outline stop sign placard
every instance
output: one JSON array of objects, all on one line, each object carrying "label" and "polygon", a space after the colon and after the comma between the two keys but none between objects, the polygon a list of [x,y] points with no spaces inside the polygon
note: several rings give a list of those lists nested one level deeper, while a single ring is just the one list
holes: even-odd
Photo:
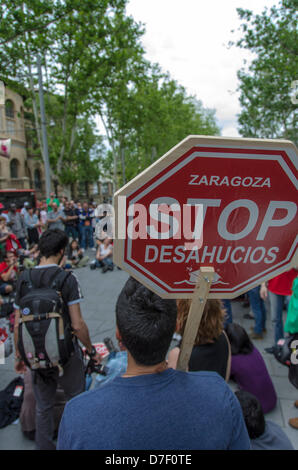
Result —
[{"label": "stop sign placard", "polygon": [[[198,136],[190,136],[179,144],[115,194],[115,207],[117,211],[114,256],[115,263],[159,295],[166,298],[190,298],[193,294],[200,266],[214,267],[215,274],[208,298],[232,298],[288,269],[297,262],[297,149],[291,142],[278,140],[235,139]],[[124,237],[119,237],[119,226]]]}]

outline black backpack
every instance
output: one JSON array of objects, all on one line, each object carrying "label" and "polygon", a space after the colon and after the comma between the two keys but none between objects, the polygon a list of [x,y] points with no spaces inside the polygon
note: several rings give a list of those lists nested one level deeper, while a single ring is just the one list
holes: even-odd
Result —
[{"label": "black backpack", "polygon": [[63,285],[67,278],[72,273],[58,269],[51,278],[49,282],[49,287],[35,287],[31,278],[31,270],[23,271],[21,289],[24,283],[27,284],[27,293],[19,300],[20,313],[20,317],[18,329],[18,349],[23,360],[28,367],[33,370],[37,370],[41,372],[56,367],[62,368],[69,359],[74,349],[73,336],[66,306],[64,304],[61,293]]}]

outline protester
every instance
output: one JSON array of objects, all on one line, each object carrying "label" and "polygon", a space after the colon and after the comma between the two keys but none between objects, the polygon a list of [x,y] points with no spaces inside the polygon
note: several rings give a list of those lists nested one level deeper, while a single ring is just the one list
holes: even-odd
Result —
[{"label": "protester", "polygon": [[97,267],[101,267],[103,273],[107,272],[109,270],[113,271],[114,267],[112,258],[113,254],[112,240],[110,238],[106,237],[101,243],[101,241],[97,241],[98,246],[97,247],[95,266]]},{"label": "protester", "polygon": [[297,269],[293,268],[292,269],[281,274],[268,281],[268,283],[262,283],[260,293],[261,298],[265,301],[269,296],[271,316],[274,326],[274,345],[264,350],[268,353],[274,354],[274,350],[277,343],[280,339],[284,338],[283,320],[282,316],[284,307],[286,309],[291,294],[291,290],[293,282],[298,273]]},{"label": "protester", "polygon": [[67,252],[67,259],[66,263],[70,265],[71,268],[79,268],[83,267],[87,265],[89,261],[89,257],[88,256],[84,256],[83,252],[80,248],[77,240],[73,239],[75,240],[72,240],[68,247]]},{"label": "protester", "polygon": [[261,403],[263,412],[267,413],[275,408],[277,400],[276,393],[265,363],[259,351],[253,344],[244,328],[235,322],[226,326],[226,331],[231,347],[231,351],[232,357],[230,378],[235,381],[239,388],[248,391],[257,397]]},{"label": "protester", "polygon": [[29,269],[35,267],[38,263],[39,265],[40,257],[40,252],[38,248],[38,244],[33,244],[30,248],[27,253],[27,255],[24,259],[23,264],[25,269]]},{"label": "protester", "polygon": [[4,249],[4,253],[6,251],[13,251],[16,255],[18,251],[19,250],[23,249],[20,243],[15,234],[13,234],[7,226],[6,219],[2,217],[0,217],[0,243],[3,244]]},{"label": "protester", "polygon": [[5,218],[6,222],[10,221],[9,220],[9,216],[4,212],[4,206],[1,202],[0,205],[0,216],[4,218]]},{"label": "protester", "polygon": [[30,203],[26,201],[23,206],[20,212],[22,217],[25,217],[25,215],[27,212],[27,210],[30,205]]},{"label": "protester", "polygon": [[276,423],[265,419],[261,404],[257,398],[247,391],[242,390],[240,391],[236,391],[235,394],[240,403],[248,433],[251,440],[251,446],[252,450],[294,450],[294,449],[289,439],[280,426]]},{"label": "protester", "polygon": [[[77,340],[81,341],[86,348],[88,353],[96,363],[100,363],[100,356],[92,345],[87,326],[82,317],[80,306],[82,299],[81,289],[76,278],[71,272],[61,286],[61,294],[65,307],[63,314],[64,320],[69,326],[74,335],[72,342],[73,352],[68,361],[64,366],[62,377],[58,367],[53,367],[47,370],[32,370],[33,380],[33,387],[36,400],[36,432],[35,441],[38,450],[55,450],[53,439],[53,409],[56,391],[59,382],[65,392],[66,398],[70,399],[84,391],[85,387],[84,369],[81,352]],[[58,229],[44,231],[40,239],[39,244],[41,259],[40,264],[31,270],[31,280],[35,288],[45,288],[51,286],[54,278],[64,271],[58,266],[63,257],[69,239],[64,232]],[[28,284],[23,282],[26,273],[22,273],[18,280],[15,304],[15,326],[14,333],[16,358],[15,369],[17,373],[24,373],[26,368],[19,349],[19,333],[20,307],[22,299],[29,289]]]},{"label": "protester", "polygon": [[70,237],[77,240],[78,238],[77,224],[78,222],[78,215],[76,209],[67,201],[66,201],[64,209],[64,214],[66,219],[65,224],[65,231],[68,237]]},{"label": "protester", "polygon": [[40,213],[41,231],[44,232],[47,228],[47,216],[48,212],[47,211],[47,205],[45,200],[41,202]]},{"label": "protester", "polygon": [[19,241],[23,249],[27,249],[26,242],[27,234],[24,220],[20,213],[17,212],[16,208],[16,204],[11,204],[10,206],[10,210],[8,214],[9,218],[9,222],[7,224],[8,226]]},{"label": "protester", "polygon": [[51,206],[52,207],[52,211],[48,213],[47,224],[48,222],[48,228],[52,230],[55,229],[64,230],[64,223],[66,220],[65,214],[62,210],[58,209],[58,206],[54,201]]},{"label": "protester", "polygon": [[14,287],[17,277],[18,270],[17,265],[17,257],[13,251],[7,251],[4,256],[4,261],[0,265],[0,295],[7,295],[14,291]]},{"label": "protester", "polygon": [[38,243],[39,238],[39,234],[38,229],[41,225],[37,215],[38,214],[34,213],[34,210],[32,206],[27,206],[27,212],[25,213],[24,220],[28,235],[28,241],[29,245],[33,244]]},{"label": "protester", "polygon": [[[292,294],[290,298],[288,308],[286,321],[284,331],[290,335],[294,335],[297,339],[298,329],[298,277],[296,277],[293,282],[292,290]],[[292,363],[290,367],[289,373],[289,377],[291,380],[291,374],[296,373],[296,378],[298,374],[298,364]],[[291,427],[298,430],[298,417],[294,417],[289,419],[289,423]],[[298,409],[298,400],[294,401],[294,406]],[[297,382],[291,381],[293,385]],[[296,342],[296,349],[298,345]],[[296,356],[298,359],[298,354]]]},{"label": "protester", "polygon": [[79,220],[79,228],[81,240],[80,243],[81,247],[85,250],[88,247],[95,251],[94,244],[93,235],[92,220],[94,216],[94,212],[93,209],[89,208],[88,203],[84,202],[82,208],[78,210]]},{"label": "protester", "polygon": [[124,375],[116,377],[104,386],[81,395],[66,404],[59,429],[57,448],[62,450],[79,449],[115,449],[119,450],[128,449],[168,449],[250,449],[250,443],[239,403],[235,396],[223,379],[215,372],[198,372],[192,373],[177,371],[167,367],[166,357],[176,325],[177,310],[175,301],[162,299],[130,277],[119,295],[116,306],[116,336],[127,350],[127,369]]},{"label": "protester", "polygon": [[[231,353],[228,339],[223,327],[225,311],[220,300],[207,300],[199,327],[197,333],[193,349],[189,360],[188,371],[215,371],[227,381],[229,380],[231,360]],[[192,300],[177,300],[177,307],[178,315],[177,322],[177,333],[183,337],[190,307]],[[181,341],[179,346],[172,349],[168,357],[169,367],[176,368],[177,362],[180,353]]]},{"label": "protester", "polygon": [[251,339],[263,339],[263,336],[266,331],[266,309],[264,301],[260,296],[260,286],[257,286],[248,291],[248,295],[252,311],[254,315],[255,322],[255,326],[252,330]]},{"label": "protester", "polygon": [[56,197],[54,192],[51,192],[50,195],[50,197],[46,199],[47,209],[48,207],[48,212],[51,212],[53,209],[53,204],[56,204],[58,208],[60,204],[60,203],[59,199]]},{"label": "protester", "polygon": [[228,299],[223,299],[222,302],[225,312],[226,312],[225,317],[224,324],[224,328],[228,323],[232,323],[233,322],[233,318],[231,301]]}]

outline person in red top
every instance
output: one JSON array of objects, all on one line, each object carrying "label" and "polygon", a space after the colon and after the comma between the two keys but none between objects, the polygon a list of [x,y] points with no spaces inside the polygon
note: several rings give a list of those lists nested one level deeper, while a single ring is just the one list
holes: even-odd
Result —
[{"label": "person in red top", "polygon": [[[284,338],[284,332],[282,316],[284,306],[287,306],[290,297],[292,293],[292,287],[294,279],[298,276],[298,272],[296,268],[293,268],[273,278],[266,283],[262,283],[260,293],[261,299],[266,300],[269,296],[271,315],[271,317],[274,324],[274,340],[276,345],[280,338]],[[265,351],[273,354],[275,346],[268,348],[266,348]]]},{"label": "person in red top", "polygon": [[0,295],[6,295],[13,291],[14,283],[16,279],[17,269],[17,258],[14,252],[7,251],[4,257],[4,261],[0,265]]}]

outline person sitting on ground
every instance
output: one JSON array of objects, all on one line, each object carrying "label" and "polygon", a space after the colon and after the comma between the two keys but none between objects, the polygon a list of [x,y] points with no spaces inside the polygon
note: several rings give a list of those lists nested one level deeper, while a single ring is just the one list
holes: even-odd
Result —
[{"label": "person sitting on ground", "polygon": [[262,356],[258,350],[251,341],[245,329],[237,323],[233,323],[226,326],[226,332],[230,342],[232,358],[231,365],[231,374],[230,378],[237,384],[239,388],[248,391],[257,397],[261,403],[262,407],[264,413],[268,413],[275,408],[277,401],[277,396],[273,384]]},{"label": "person sitting on ground", "polygon": [[102,242],[98,244],[96,255],[96,267],[102,267],[102,272],[104,273],[109,270],[113,271],[114,267],[112,258],[113,254],[111,240],[108,236]]},{"label": "person sitting on ground", "polygon": [[130,277],[119,295],[116,305],[116,337],[127,351],[127,368],[125,373],[102,387],[94,389],[75,398],[66,404],[59,429],[57,450],[116,449],[120,450],[153,449],[241,449],[248,450],[251,446],[239,403],[229,386],[216,372],[188,372],[178,371],[167,367],[166,357],[176,325],[177,309],[175,300],[163,299]]},{"label": "person sitting on ground", "polygon": [[89,261],[89,257],[88,256],[84,256],[82,249],[80,248],[77,240],[73,239],[69,245],[68,247],[67,254],[67,265],[70,265],[72,269],[76,268],[80,268],[85,266],[87,265]]},{"label": "person sitting on ground", "polygon": [[257,398],[252,394],[243,390],[234,392],[241,406],[248,433],[251,440],[251,446],[252,450],[294,450],[294,449],[288,437],[279,425],[269,420],[265,420],[265,419],[261,404]]},{"label": "person sitting on ground", "polygon": [[23,263],[25,269],[29,269],[34,267],[39,264],[40,252],[38,246],[38,244],[34,244],[34,242],[30,247],[28,251],[25,252],[27,255],[24,260]]},{"label": "person sitting on ground", "polygon": [[[194,345],[189,362],[188,371],[195,371],[205,370],[218,372],[227,382],[229,380],[231,359],[230,345],[226,334],[223,328],[225,313],[220,300],[207,300],[199,327],[197,333]],[[188,299],[177,301],[178,316],[177,325],[177,332],[183,337],[191,303]],[[169,367],[177,368],[176,367],[180,351],[181,342],[178,347],[173,348],[170,352],[168,358]]]},{"label": "person sitting on ground", "polygon": [[6,220],[2,217],[0,217],[0,241],[4,246],[5,251],[13,251],[16,255],[18,251],[18,250],[22,250],[22,247],[19,240],[18,239],[15,234],[12,233],[10,228],[8,228]]},{"label": "person sitting on ground", "polygon": [[14,291],[18,271],[17,264],[18,262],[15,253],[12,251],[6,251],[4,257],[4,261],[0,265],[0,295],[7,295]]}]

